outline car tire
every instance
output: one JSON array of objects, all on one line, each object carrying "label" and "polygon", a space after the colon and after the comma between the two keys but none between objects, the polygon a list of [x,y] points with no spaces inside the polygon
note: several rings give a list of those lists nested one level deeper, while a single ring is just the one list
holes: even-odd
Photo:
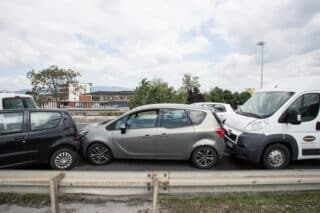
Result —
[{"label": "car tire", "polygon": [[200,169],[207,169],[211,168],[216,164],[218,157],[218,156],[214,148],[210,146],[202,146],[195,149],[192,154],[191,159],[194,166]]},{"label": "car tire", "polygon": [[101,143],[93,143],[88,149],[87,154],[86,158],[87,157],[88,162],[94,165],[105,165],[111,162],[113,158],[112,154],[109,148],[105,145]]},{"label": "car tire", "polygon": [[52,169],[61,170],[69,170],[73,168],[75,164],[77,158],[77,154],[72,150],[68,148],[63,148],[56,150],[51,156],[50,161],[50,165]]},{"label": "car tire", "polygon": [[267,169],[281,169],[285,168],[289,165],[290,161],[290,152],[288,148],[285,145],[281,144],[273,144],[269,146],[268,146],[263,153],[262,162],[263,167]]}]

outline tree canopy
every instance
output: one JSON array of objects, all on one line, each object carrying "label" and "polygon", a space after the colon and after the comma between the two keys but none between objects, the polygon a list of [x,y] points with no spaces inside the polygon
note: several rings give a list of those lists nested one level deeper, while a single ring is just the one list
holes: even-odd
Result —
[{"label": "tree canopy", "polygon": [[135,89],[133,93],[133,97],[129,104],[130,108],[146,104],[159,103],[184,103],[188,104],[196,102],[201,102],[205,101],[229,103],[234,108],[242,104],[251,97],[250,93],[246,91],[242,92],[233,92],[229,90],[225,90],[218,87],[212,88],[209,92],[205,93],[201,93],[200,88],[199,78],[189,74],[185,74],[182,79],[182,85],[179,89],[175,90],[174,87],[170,86],[165,82],[159,79],[155,79],[150,81],[145,78],[139,84]]},{"label": "tree canopy", "polygon": [[75,88],[75,90],[77,90],[81,89],[78,85],[78,83],[77,78],[80,77],[80,73],[70,69],[66,69],[60,68],[57,66],[53,65],[48,68],[41,70],[37,72],[33,70],[32,70],[27,73],[27,78],[31,80],[32,90],[32,94],[35,96],[36,100],[41,102],[41,96],[44,95],[49,95],[56,99],[57,103],[59,100],[59,87],[64,85],[73,84]]}]

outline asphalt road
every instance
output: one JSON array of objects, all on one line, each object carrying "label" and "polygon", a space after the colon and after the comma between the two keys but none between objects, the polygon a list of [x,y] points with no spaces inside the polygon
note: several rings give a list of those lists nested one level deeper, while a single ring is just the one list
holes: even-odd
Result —
[{"label": "asphalt road", "polygon": [[[107,165],[99,166],[95,166],[84,162],[80,162],[73,170],[87,170],[112,171],[151,171],[155,170],[172,171],[200,171],[195,167],[188,161],[150,160],[115,160]],[[219,161],[211,170],[248,170],[263,169],[257,165],[238,159],[232,159],[226,156],[224,159]],[[320,169],[320,160],[306,160],[302,161],[298,161],[292,162],[288,169]]]}]

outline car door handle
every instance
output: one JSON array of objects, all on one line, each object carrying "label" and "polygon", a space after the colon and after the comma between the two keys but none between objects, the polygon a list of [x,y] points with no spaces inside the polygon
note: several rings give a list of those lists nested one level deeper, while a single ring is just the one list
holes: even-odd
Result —
[{"label": "car door handle", "polygon": [[145,137],[143,138],[148,138],[152,136],[148,134],[147,134],[143,136]]},{"label": "car door handle", "polygon": [[311,142],[315,140],[316,138],[314,136],[310,135],[303,137],[303,140],[307,142]]},{"label": "car door handle", "polygon": [[161,136],[165,136],[163,137],[167,136],[167,133],[162,133]]},{"label": "car door handle", "polygon": [[26,139],[22,137],[17,137],[16,136],[15,141],[19,142],[26,143]]}]

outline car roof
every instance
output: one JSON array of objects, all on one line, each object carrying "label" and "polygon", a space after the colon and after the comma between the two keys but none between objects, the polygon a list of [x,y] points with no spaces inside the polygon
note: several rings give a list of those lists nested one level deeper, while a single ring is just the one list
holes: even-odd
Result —
[{"label": "car roof", "polygon": [[217,102],[197,102],[190,105],[199,105],[210,104],[214,104],[227,105],[231,105],[227,103]]},{"label": "car roof", "polygon": [[132,110],[132,111],[136,111],[152,109],[169,108],[187,109],[193,110],[191,109],[198,110],[206,110],[206,109],[200,106],[194,105],[183,104],[167,103],[162,103],[160,104],[152,104],[144,105],[137,107],[133,109]]},{"label": "car roof", "polygon": [[24,94],[12,93],[0,93],[0,98],[7,98],[18,97],[16,96],[21,97],[30,97],[30,98],[33,96]]}]

